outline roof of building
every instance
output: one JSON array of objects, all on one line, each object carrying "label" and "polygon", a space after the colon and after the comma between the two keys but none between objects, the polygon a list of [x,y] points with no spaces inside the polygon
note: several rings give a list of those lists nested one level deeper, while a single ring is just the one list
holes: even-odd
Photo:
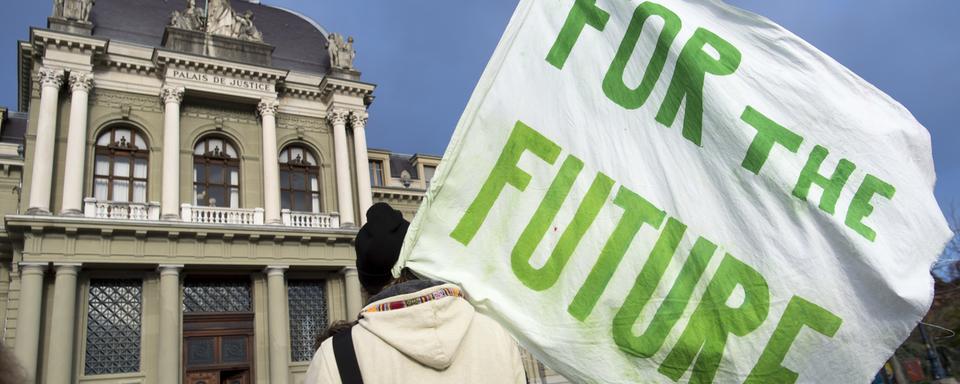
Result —
[{"label": "roof of building", "polygon": [[[329,71],[330,61],[326,46],[326,31],[314,21],[298,13],[270,6],[238,0],[231,0],[232,7],[238,12],[242,13],[248,10],[253,12],[255,25],[262,32],[264,42],[275,47],[272,59],[273,67],[297,71],[324,74]],[[187,8],[186,0],[98,0],[92,10],[91,20],[94,24],[94,36],[154,47],[161,47],[164,33],[173,11],[181,11]]]},{"label": "roof of building", "polygon": [[0,129],[0,143],[4,143],[23,144],[28,125],[28,116],[26,113],[18,112],[8,112],[5,121],[2,122],[2,129]]}]

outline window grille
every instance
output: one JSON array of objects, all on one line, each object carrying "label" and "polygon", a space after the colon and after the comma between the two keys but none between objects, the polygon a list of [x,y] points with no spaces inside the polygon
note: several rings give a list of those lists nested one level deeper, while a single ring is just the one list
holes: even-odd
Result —
[{"label": "window grille", "polygon": [[191,281],[187,280],[184,285],[183,313],[223,313],[252,312],[252,301],[249,283],[244,281]]},{"label": "window grille", "polygon": [[85,366],[84,371],[86,375],[95,375],[140,372],[142,293],[142,282],[138,280],[90,280],[87,317]]},{"label": "window grille", "polygon": [[316,337],[327,328],[327,306],[325,292],[325,281],[319,280],[289,280],[288,285],[288,300],[291,348],[291,357],[293,361],[309,361],[313,358]]}]

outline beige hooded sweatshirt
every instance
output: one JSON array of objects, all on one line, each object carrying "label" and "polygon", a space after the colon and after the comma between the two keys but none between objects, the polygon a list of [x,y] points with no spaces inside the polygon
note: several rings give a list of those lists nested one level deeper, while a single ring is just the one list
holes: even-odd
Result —
[{"label": "beige hooded sweatshirt", "polygon": [[[352,338],[364,384],[409,383],[525,383],[525,376],[517,344],[505,330],[491,319],[475,311],[472,305],[460,297],[450,296],[410,305],[403,308],[373,312],[366,311],[386,303],[409,300],[429,295],[442,289],[457,288],[451,284],[444,284],[411,293],[391,297],[374,302],[365,307],[358,324],[353,329]],[[304,384],[341,384],[331,339],[324,341],[312,360]]]}]

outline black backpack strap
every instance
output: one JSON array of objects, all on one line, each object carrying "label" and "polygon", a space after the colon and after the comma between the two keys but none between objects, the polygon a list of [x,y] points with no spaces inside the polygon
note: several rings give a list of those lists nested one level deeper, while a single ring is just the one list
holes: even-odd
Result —
[{"label": "black backpack strap", "polygon": [[358,364],[357,356],[354,347],[352,337],[352,332],[353,326],[334,335],[332,341],[334,354],[340,377],[343,384],[363,384],[362,376]]}]

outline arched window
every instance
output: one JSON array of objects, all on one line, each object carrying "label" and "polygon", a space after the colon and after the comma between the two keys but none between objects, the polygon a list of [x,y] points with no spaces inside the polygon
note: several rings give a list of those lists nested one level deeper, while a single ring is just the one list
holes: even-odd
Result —
[{"label": "arched window", "polygon": [[281,207],[292,211],[320,213],[319,174],[319,167],[315,157],[310,151],[300,145],[291,145],[282,150],[279,157],[281,200]]},{"label": "arched window", "polygon": [[206,137],[197,143],[194,150],[194,205],[239,208],[240,195],[239,170],[239,156],[234,146],[220,136]]},{"label": "arched window", "polygon": [[147,142],[137,130],[127,125],[119,125],[107,129],[98,136],[95,146],[95,158],[93,192],[93,197],[101,201],[130,202],[143,203],[147,202],[148,162],[149,153]]}]

